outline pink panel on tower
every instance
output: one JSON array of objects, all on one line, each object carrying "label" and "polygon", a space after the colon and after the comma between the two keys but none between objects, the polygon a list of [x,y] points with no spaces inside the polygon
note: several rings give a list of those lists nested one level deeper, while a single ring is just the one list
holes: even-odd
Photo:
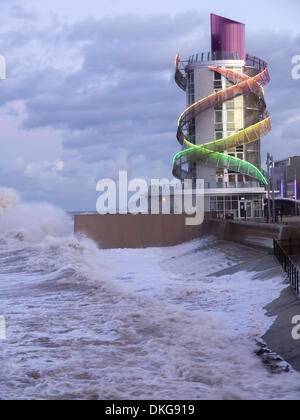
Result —
[{"label": "pink panel on tower", "polygon": [[213,14],[211,16],[211,31],[212,53],[216,53],[216,56],[226,55],[226,53],[238,53],[239,59],[244,60],[246,56],[245,39],[245,24],[238,22]]}]

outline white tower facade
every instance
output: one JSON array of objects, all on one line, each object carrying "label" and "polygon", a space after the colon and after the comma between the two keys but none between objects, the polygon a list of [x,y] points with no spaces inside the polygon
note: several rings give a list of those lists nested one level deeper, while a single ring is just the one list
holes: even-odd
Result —
[{"label": "white tower facade", "polygon": [[[177,137],[183,145],[183,150],[175,160],[174,175],[181,179],[188,178],[205,179],[205,211],[221,217],[254,219],[263,217],[266,180],[261,172],[260,138],[270,130],[270,120],[264,100],[262,86],[269,80],[265,62],[244,53],[244,25],[230,20],[212,15],[212,53],[196,54],[183,63],[183,73],[179,74],[178,57],[176,64],[176,80],[179,86],[186,91],[187,109],[180,119]],[[216,45],[221,44],[223,51],[216,51]],[[224,47],[223,37],[229,44]]]}]

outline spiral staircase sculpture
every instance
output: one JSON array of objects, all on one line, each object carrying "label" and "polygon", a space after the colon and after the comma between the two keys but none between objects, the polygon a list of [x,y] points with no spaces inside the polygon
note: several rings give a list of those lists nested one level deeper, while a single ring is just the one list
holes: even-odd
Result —
[{"label": "spiral staircase sculpture", "polygon": [[[225,151],[260,140],[260,138],[268,134],[271,129],[270,115],[266,107],[263,87],[271,80],[268,72],[267,63],[253,56],[248,54],[246,58],[246,67],[252,68],[260,72],[253,77],[220,67],[207,67],[212,71],[216,72],[220,74],[233,84],[233,86],[215,93],[207,97],[196,102],[187,108],[181,115],[178,122],[177,138],[183,149],[174,157],[173,174],[176,178],[183,180],[189,177],[189,171],[185,170],[183,166],[191,163],[200,162],[204,165],[213,166],[220,169],[227,169],[230,171],[248,176],[265,185],[268,185],[267,179],[259,169],[250,163],[226,154]],[[190,122],[204,111],[212,107],[216,107],[220,106],[225,102],[233,99],[239,96],[251,94],[252,92],[257,96],[258,100],[260,115],[258,122],[228,137],[198,145],[194,145],[189,138],[187,133]],[[177,55],[175,61],[175,80],[179,87],[185,91],[187,88],[187,81],[182,63]]]}]

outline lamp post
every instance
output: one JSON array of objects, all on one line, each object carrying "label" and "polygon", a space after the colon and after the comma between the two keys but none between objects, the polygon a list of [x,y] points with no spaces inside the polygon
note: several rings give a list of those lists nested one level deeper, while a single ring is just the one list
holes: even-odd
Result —
[{"label": "lamp post", "polygon": [[298,191],[297,186],[298,188],[297,177],[297,172],[295,172],[294,188],[295,192],[295,217],[299,216],[298,215],[298,202],[297,204],[298,196]]},{"label": "lamp post", "polygon": [[270,165],[271,157],[269,152],[267,155],[267,163],[266,161],[267,166],[267,170],[268,186],[267,185],[268,191],[268,223],[270,223],[271,219],[271,207],[270,190]]},{"label": "lamp post", "polygon": [[[270,224],[271,220],[271,190],[270,185],[272,182],[272,222],[274,223],[276,222],[276,218],[275,211],[276,213],[275,198],[275,188],[274,169],[274,165],[275,165],[273,156],[271,156],[269,152],[267,155],[267,163],[266,161],[267,167],[268,187],[268,221]],[[271,168],[271,172],[270,174],[270,170]]]},{"label": "lamp post", "polygon": [[276,213],[275,196],[275,181],[274,172],[275,164],[273,156],[271,156],[271,169],[272,187],[272,194],[273,212],[273,223],[276,223]]}]

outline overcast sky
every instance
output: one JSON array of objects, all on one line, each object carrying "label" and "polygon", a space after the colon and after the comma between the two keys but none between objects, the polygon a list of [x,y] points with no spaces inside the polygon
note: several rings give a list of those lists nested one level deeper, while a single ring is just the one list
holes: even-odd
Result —
[{"label": "overcast sky", "polygon": [[180,150],[176,138],[177,119],[185,106],[185,96],[173,81],[173,64],[175,55],[178,51],[183,58],[198,52],[210,51],[210,16],[212,12],[246,23],[248,52],[268,61],[272,80],[266,91],[266,100],[272,116],[273,132],[262,140],[263,161],[268,150],[279,159],[300,153],[300,80],[292,80],[292,56],[300,55],[299,0],[260,1],[254,0],[250,2],[211,0],[209,8],[206,2],[187,0],[169,0],[146,2],[131,0],[87,0],[83,2],[67,0],[29,0],[23,1],[8,0],[1,5],[0,28],[0,52],[7,60],[7,80],[0,80],[0,121],[1,125],[0,148],[0,185],[15,188],[25,200],[46,200],[69,210],[95,210],[96,197],[95,184],[102,177],[116,177],[119,170],[128,169],[130,177],[171,177],[173,155]]}]

